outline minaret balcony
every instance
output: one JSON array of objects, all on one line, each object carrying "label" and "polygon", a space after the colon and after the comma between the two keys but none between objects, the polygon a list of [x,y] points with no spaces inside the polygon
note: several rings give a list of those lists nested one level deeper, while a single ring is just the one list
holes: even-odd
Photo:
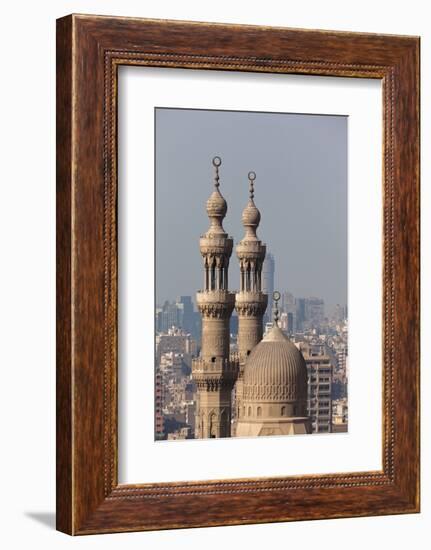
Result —
[{"label": "minaret balcony", "polygon": [[235,301],[236,305],[248,304],[249,303],[258,304],[263,306],[266,308],[268,301],[268,295],[260,291],[255,291],[250,290],[246,291],[241,291],[235,294]]},{"label": "minaret balcony", "polygon": [[242,240],[237,244],[236,249],[236,254],[239,259],[259,259],[263,260],[265,256],[266,252],[266,245],[259,240]]},{"label": "minaret balcony", "polygon": [[268,301],[268,296],[260,291],[241,291],[236,294],[235,305],[235,309],[240,317],[262,317],[266,310]]},{"label": "minaret balcony", "polygon": [[225,234],[220,235],[212,234],[207,234],[200,237],[199,243],[201,255],[204,256],[211,255],[209,256],[225,255],[230,256],[233,248],[233,239]]},{"label": "minaret balcony", "polygon": [[201,358],[195,358],[192,362],[192,378],[196,383],[203,382],[206,380],[218,378],[221,381],[223,381],[232,386],[237,378],[239,369],[238,361],[224,358],[216,358],[212,361]]},{"label": "minaret balcony", "polygon": [[202,306],[218,304],[230,306],[234,307],[235,303],[235,293],[231,292],[227,290],[217,289],[219,290],[201,290],[197,292],[196,297],[198,307]]},{"label": "minaret balcony", "polygon": [[238,363],[235,361],[232,362],[228,359],[217,358],[215,361],[210,361],[199,358],[194,358],[192,364],[192,377],[195,383],[200,390],[210,391],[219,391],[223,389],[231,391],[237,379],[239,371]]}]

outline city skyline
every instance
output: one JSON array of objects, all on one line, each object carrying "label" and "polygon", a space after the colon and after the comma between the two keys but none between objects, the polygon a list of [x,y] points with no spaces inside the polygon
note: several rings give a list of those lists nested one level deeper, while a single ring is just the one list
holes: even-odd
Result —
[{"label": "city skyline", "polygon": [[217,156],[211,161],[215,169],[213,190],[208,199],[205,208],[209,221],[208,230],[198,239],[202,260],[203,289],[196,292],[197,313],[190,296],[182,296],[174,302],[166,302],[156,309],[155,367],[155,440],[207,439],[233,437],[246,437],[345,432],[348,424],[347,381],[347,308],[339,306],[331,320],[325,318],[324,300],[318,297],[296,298],[289,292],[280,293],[274,290],[275,259],[266,249],[257,232],[262,217],[254,199],[254,172],[249,172],[249,198],[241,217],[245,235],[235,247],[236,258],[240,267],[240,287],[238,292],[232,292],[228,280],[228,266],[233,250],[233,241],[224,230],[223,223],[229,205],[221,194],[219,171],[221,159]]},{"label": "city skyline", "polygon": [[[193,306],[195,312],[197,312],[197,306],[196,302],[195,293],[188,294],[183,294],[175,296],[170,296],[162,297],[160,301],[156,301],[156,307],[162,307],[166,302],[171,304],[177,302],[182,298],[186,297],[191,299]],[[325,312],[325,317],[330,318],[339,307],[347,309],[348,305],[347,303],[339,303],[328,306],[326,302],[324,302]],[[296,296],[288,289],[277,289],[282,295],[286,294],[292,294],[295,299],[313,299],[311,298],[324,299],[315,293],[308,296]],[[237,315],[234,311],[233,316]]]},{"label": "city skyline", "polygon": [[[196,246],[197,242],[196,232],[203,233],[206,224],[204,208],[212,177],[208,159],[214,152],[222,153],[223,163],[220,168],[223,194],[230,206],[224,223],[235,244],[241,239],[241,212],[247,199],[247,171],[252,168],[257,174],[255,189],[262,212],[261,233],[263,241],[272,243],[267,252],[275,256],[275,288],[289,289],[294,295],[303,297],[316,296],[323,298],[328,309],[347,303],[347,121],[345,117],[164,109],[156,109],[156,303],[182,295],[193,296],[202,283],[199,277],[201,258]],[[239,288],[239,269],[235,262],[231,262],[229,270],[230,287],[234,290]],[[176,247],[168,245],[174,230]],[[189,269],[180,269],[185,264]]]},{"label": "city skyline", "polygon": [[[281,290],[278,306],[280,317],[280,325],[283,330],[292,335],[315,328],[321,328],[322,324],[329,323],[346,323],[348,319],[348,304],[337,304],[329,313],[325,307],[323,299],[316,296],[304,297],[296,297],[288,290]],[[194,296],[184,295],[171,299],[167,299],[162,303],[156,305],[155,328],[156,335],[165,333],[172,328],[182,330],[193,337],[200,347],[200,315]],[[233,311],[230,323],[230,333],[235,338],[238,333],[238,317],[237,312]],[[263,319],[264,324],[268,323],[269,327],[272,323],[272,306],[270,314],[268,310]]]}]

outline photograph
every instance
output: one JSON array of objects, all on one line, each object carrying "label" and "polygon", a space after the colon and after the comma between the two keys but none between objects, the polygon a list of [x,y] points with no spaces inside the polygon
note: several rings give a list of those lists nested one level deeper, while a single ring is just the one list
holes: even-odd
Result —
[{"label": "photograph", "polygon": [[348,433],[348,157],[348,116],[333,115],[156,107],[154,111],[155,133],[155,300],[154,437],[155,441],[220,438]]},{"label": "photograph", "polygon": [[431,382],[431,262],[431,173],[426,152],[431,150],[431,29],[428,3],[419,0],[266,2],[138,0],[27,2],[19,1],[2,4],[3,84],[0,89],[2,144],[1,282],[2,446],[1,548],[11,550],[189,550],[267,550],[271,547],[328,550],[345,545],[350,550],[423,550],[430,546],[431,504],[431,403],[426,394]]},{"label": "photograph", "polygon": [[[334,520],[345,527],[340,539],[364,546],[364,536],[353,536],[349,518],[397,517],[420,512],[420,56],[420,40],[403,9],[398,12],[401,28],[386,14],[372,22],[361,13],[349,22],[333,21],[327,6],[310,11],[318,16],[301,22],[289,13],[244,19],[231,1],[224,16],[209,14],[200,4],[191,21],[168,13],[121,15],[61,14],[56,23],[56,229],[56,378],[56,480],[56,529],[69,535],[94,535],[142,531],[179,529],[195,537],[205,527],[225,526],[230,534],[239,525],[298,522],[295,544],[310,540],[309,520]],[[15,251],[37,251],[46,238],[28,248],[34,227]],[[382,525],[368,540],[384,537],[404,541]],[[34,206],[21,198],[13,219],[23,223],[22,209]],[[25,151],[44,145],[39,135]],[[22,348],[14,344],[11,366]],[[27,319],[18,309],[18,328]],[[28,278],[28,268],[11,272]],[[320,547],[325,532],[311,540]],[[21,141],[32,128],[15,133]],[[41,377],[32,360],[30,372]]]}]

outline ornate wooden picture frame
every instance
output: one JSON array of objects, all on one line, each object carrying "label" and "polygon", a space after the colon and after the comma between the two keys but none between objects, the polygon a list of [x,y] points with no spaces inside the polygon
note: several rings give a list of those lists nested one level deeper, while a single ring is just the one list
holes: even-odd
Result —
[{"label": "ornate wooden picture frame", "polygon": [[[419,512],[419,38],[413,37],[216,24],[75,15],[70,15],[57,21],[57,529],[69,534],[82,534],[406,513]],[[118,484],[117,393],[117,70],[120,65],[182,68],[381,79],[383,87],[383,227],[383,411],[382,470],[342,474],[306,475],[289,477],[130,485]]]}]

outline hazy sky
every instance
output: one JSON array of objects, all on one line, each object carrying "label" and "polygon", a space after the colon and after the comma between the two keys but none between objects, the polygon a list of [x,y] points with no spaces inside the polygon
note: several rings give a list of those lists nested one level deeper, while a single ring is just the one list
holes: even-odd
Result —
[{"label": "hazy sky", "polygon": [[[261,213],[261,221],[258,234],[275,258],[275,289],[288,290],[298,297],[317,296],[323,298],[328,306],[347,303],[347,117],[338,116],[168,109],[156,109],[156,298],[158,303],[184,295],[193,295],[202,287],[203,275],[198,237],[207,230],[209,223],[205,209],[206,201],[213,189],[213,167],[211,161],[216,154],[223,158],[220,170],[220,190],[229,205],[224,224],[225,229],[234,239],[234,247],[244,235],[240,215],[248,200],[248,171],[256,171],[255,202]],[[239,270],[234,251],[230,260],[229,283],[232,290],[239,288]]]}]

